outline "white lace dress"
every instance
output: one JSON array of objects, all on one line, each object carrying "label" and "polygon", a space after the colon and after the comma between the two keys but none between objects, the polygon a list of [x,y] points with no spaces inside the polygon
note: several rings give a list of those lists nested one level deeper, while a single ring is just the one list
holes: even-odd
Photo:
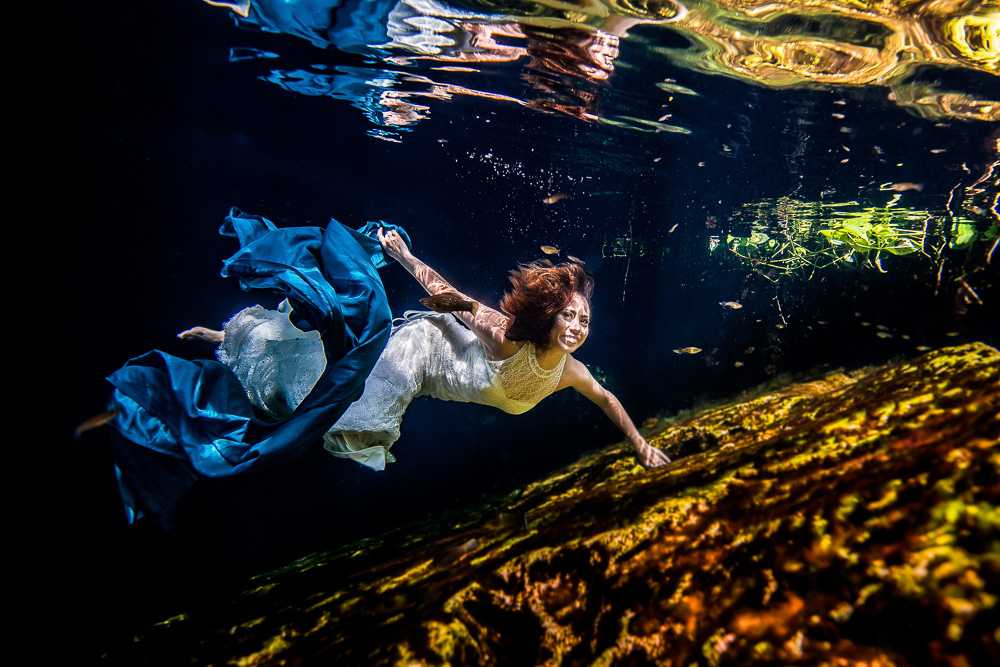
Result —
[{"label": "white lace dress", "polygon": [[[544,369],[538,364],[534,345],[527,341],[513,357],[500,361],[487,360],[483,346],[472,331],[453,316],[434,313],[408,313],[402,324],[396,327],[367,380],[362,397],[351,405],[324,437],[324,446],[332,455],[351,459],[376,470],[384,469],[386,463],[394,460],[388,449],[400,436],[400,422],[409,403],[418,396],[491,405],[514,415],[526,412],[555,390],[562,376],[566,357],[552,370]],[[289,322],[287,302],[274,312],[257,306],[239,312],[225,324],[225,339],[216,356],[234,371],[258,412],[269,419],[287,416],[308,394],[324,370],[326,362],[318,333],[301,331]]]},{"label": "white lace dress", "polygon": [[443,400],[471,402],[492,406],[514,415],[526,412],[555,390],[561,378],[566,357],[553,369],[547,370],[538,365],[534,345],[527,341],[513,357],[500,361],[487,360],[483,346],[472,331],[453,316],[433,313],[415,313],[394,330],[384,351],[367,379],[362,397],[352,405],[324,437],[324,448],[335,456],[352,459],[373,469],[382,470],[386,463],[394,460],[388,449],[400,437],[400,422],[409,403],[418,396],[429,396]]},{"label": "white lace dress", "polygon": [[286,300],[275,310],[268,310],[256,305],[238,312],[224,326],[224,341],[215,352],[218,360],[233,371],[243,386],[257,414],[264,419],[276,420],[290,415],[311,390],[325,370],[326,362],[323,344],[317,331],[304,332],[293,325],[289,318],[291,309]]}]

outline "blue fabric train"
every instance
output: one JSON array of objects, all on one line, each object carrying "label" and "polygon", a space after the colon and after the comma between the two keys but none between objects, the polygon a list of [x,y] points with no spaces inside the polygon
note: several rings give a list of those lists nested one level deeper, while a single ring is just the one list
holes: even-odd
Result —
[{"label": "blue fabric train", "polygon": [[242,385],[229,368],[214,360],[185,360],[156,350],[131,360],[108,378],[114,388],[110,406],[120,411],[111,423],[122,436],[114,444],[117,480],[130,522],[148,512],[169,523],[172,509],[199,477],[221,477],[257,470],[293,458],[315,443],[362,393],[367,377],[389,338],[392,317],[377,269],[389,263],[374,235],[379,227],[397,230],[410,242],[402,228],[384,223],[369,223],[356,232],[332,220],[325,230],[318,227],[278,228],[268,220],[233,208],[219,232],[237,238],[242,248],[225,262],[221,275],[237,277],[244,289],[269,289],[285,297],[293,309],[292,322],[301,329],[320,332],[328,365],[310,393],[289,417],[271,422],[258,418]]}]

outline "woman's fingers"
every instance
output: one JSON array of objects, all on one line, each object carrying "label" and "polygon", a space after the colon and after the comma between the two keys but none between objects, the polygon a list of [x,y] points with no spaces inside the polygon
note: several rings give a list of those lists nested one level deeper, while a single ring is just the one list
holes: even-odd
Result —
[{"label": "woman's fingers", "polygon": [[671,462],[670,458],[662,451],[644,442],[638,449],[638,457],[640,461],[645,467],[650,468],[659,467],[667,464]]}]

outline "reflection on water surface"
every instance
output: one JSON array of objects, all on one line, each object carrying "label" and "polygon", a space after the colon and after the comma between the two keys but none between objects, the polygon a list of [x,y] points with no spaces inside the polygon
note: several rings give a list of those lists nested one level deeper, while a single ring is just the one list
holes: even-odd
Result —
[{"label": "reflection on water surface", "polygon": [[[379,127],[405,128],[428,116],[429,101],[471,95],[646,132],[686,130],[666,121],[670,114],[654,116],[643,113],[649,99],[681,91],[662,79],[629,84],[623,91],[612,78],[617,68],[671,66],[733,77],[768,87],[875,87],[892,101],[926,118],[1000,121],[1000,100],[979,90],[995,77],[1000,63],[1000,17],[995,6],[971,0],[860,3],[843,0],[811,0],[807,2],[748,2],[740,0],[653,0],[646,2],[610,0],[583,2],[466,0],[447,3],[436,0],[375,0],[368,2],[255,0],[231,4],[240,27],[296,35],[318,47],[366,56],[365,68],[313,64],[298,69],[274,69],[266,78],[293,91],[350,100]],[[518,63],[522,86],[482,78],[507,63]],[[398,140],[398,133],[381,131],[379,137]],[[242,50],[232,58],[246,59],[248,51]]]}]

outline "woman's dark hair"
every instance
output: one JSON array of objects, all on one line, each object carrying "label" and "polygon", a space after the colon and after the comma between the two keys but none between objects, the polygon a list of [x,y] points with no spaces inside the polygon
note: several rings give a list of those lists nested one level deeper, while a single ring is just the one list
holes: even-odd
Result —
[{"label": "woman's dark hair", "polygon": [[589,304],[593,293],[594,281],[590,273],[577,263],[566,263],[554,264],[549,259],[521,265],[510,273],[510,279],[514,289],[505,293],[501,300],[500,308],[509,317],[505,337],[512,341],[530,341],[541,349],[548,345],[548,340],[556,315],[571,303],[574,294],[580,294]]}]

